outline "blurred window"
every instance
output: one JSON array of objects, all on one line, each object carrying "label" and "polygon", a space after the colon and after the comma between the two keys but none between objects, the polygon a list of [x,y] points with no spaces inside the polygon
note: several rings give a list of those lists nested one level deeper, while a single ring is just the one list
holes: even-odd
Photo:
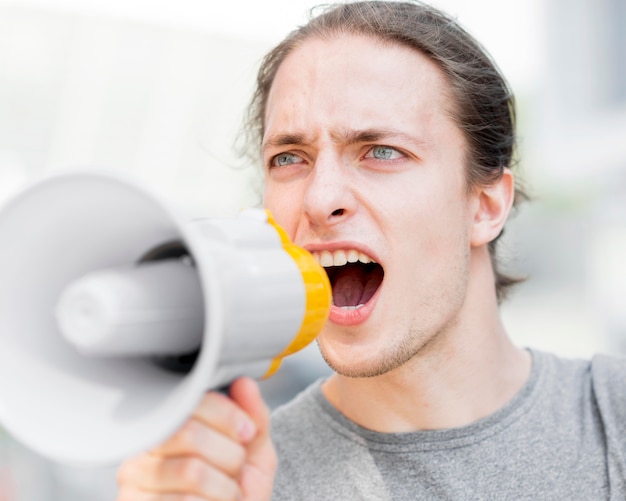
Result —
[{"label": "blurred window", "polygon": [[606,98],[607,98],[607,105],[626,104],[626,0],[606,0],[608,59],[609,86]]}]

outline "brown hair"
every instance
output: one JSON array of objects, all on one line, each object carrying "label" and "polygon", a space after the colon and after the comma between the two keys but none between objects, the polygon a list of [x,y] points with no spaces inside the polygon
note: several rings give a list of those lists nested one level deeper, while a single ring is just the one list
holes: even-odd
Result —
[{"label": "brown hair", "polygon": [[[419,2],[373,1],[356,2],[326,6],[319,15],[313,16],[307,24],[293,31],[263,59],[257,78],[257,86],[249,107],[245,130],[249,146],[258,151],[263,135],[267,99],[275,76],[281,64],[292,51],[309,38],[327,39],[342,34],[353,34],[373,37],[385,43],[401,44],[419,51],[433,60],[442,70],[448,81],[452,107],[450,114],[464,134],[467,145],[466,170],[468,189],[491,184],[499,180],[505,167],[513,167],[516,142],[514,97],[506,81],[493,61],[482,46],[453,19],[441,11]],[[500,236],[488,244],[495,276],[497,298],[501,301],[510,287],[522,280],[500,272],[496,255],[496,243]],[[527,197],[518,181],[516,188],[514,206]]]}]

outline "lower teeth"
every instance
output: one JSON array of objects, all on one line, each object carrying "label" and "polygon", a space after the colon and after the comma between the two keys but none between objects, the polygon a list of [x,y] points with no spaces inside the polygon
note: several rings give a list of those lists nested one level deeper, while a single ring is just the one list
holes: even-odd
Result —
[{"label": "lower teeth", "polygon": [[339,307],[343,310],[351,311],[354,310],[358,309],[364,306],[364,304],[358,304],[360,305],[352,306],[345,306]]}]

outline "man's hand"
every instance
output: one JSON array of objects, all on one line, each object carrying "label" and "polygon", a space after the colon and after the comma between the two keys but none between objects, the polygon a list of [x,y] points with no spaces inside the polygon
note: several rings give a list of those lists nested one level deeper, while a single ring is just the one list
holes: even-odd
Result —
[{"label": "man's hand", "polygon": [[270,501],[277,462],[276,454],[269,433],[269,410],[262,399],[256,382],[248,378],[240,378],[231,385],[230,398],[215,392],[207,393],[187,423],[168,440],[153,450],[123,462],[118,473],[119,491],[117,501],[178,501],[229,500]]}]

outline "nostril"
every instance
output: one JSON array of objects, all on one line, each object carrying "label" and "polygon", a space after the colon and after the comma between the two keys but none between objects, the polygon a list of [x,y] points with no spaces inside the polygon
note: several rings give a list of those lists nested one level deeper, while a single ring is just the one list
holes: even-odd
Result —
[{"label": "nostril", "polygon": [[343,215],[344,211],[344,209],[337,209],[330,214],[333,216],[339,216]]}]

